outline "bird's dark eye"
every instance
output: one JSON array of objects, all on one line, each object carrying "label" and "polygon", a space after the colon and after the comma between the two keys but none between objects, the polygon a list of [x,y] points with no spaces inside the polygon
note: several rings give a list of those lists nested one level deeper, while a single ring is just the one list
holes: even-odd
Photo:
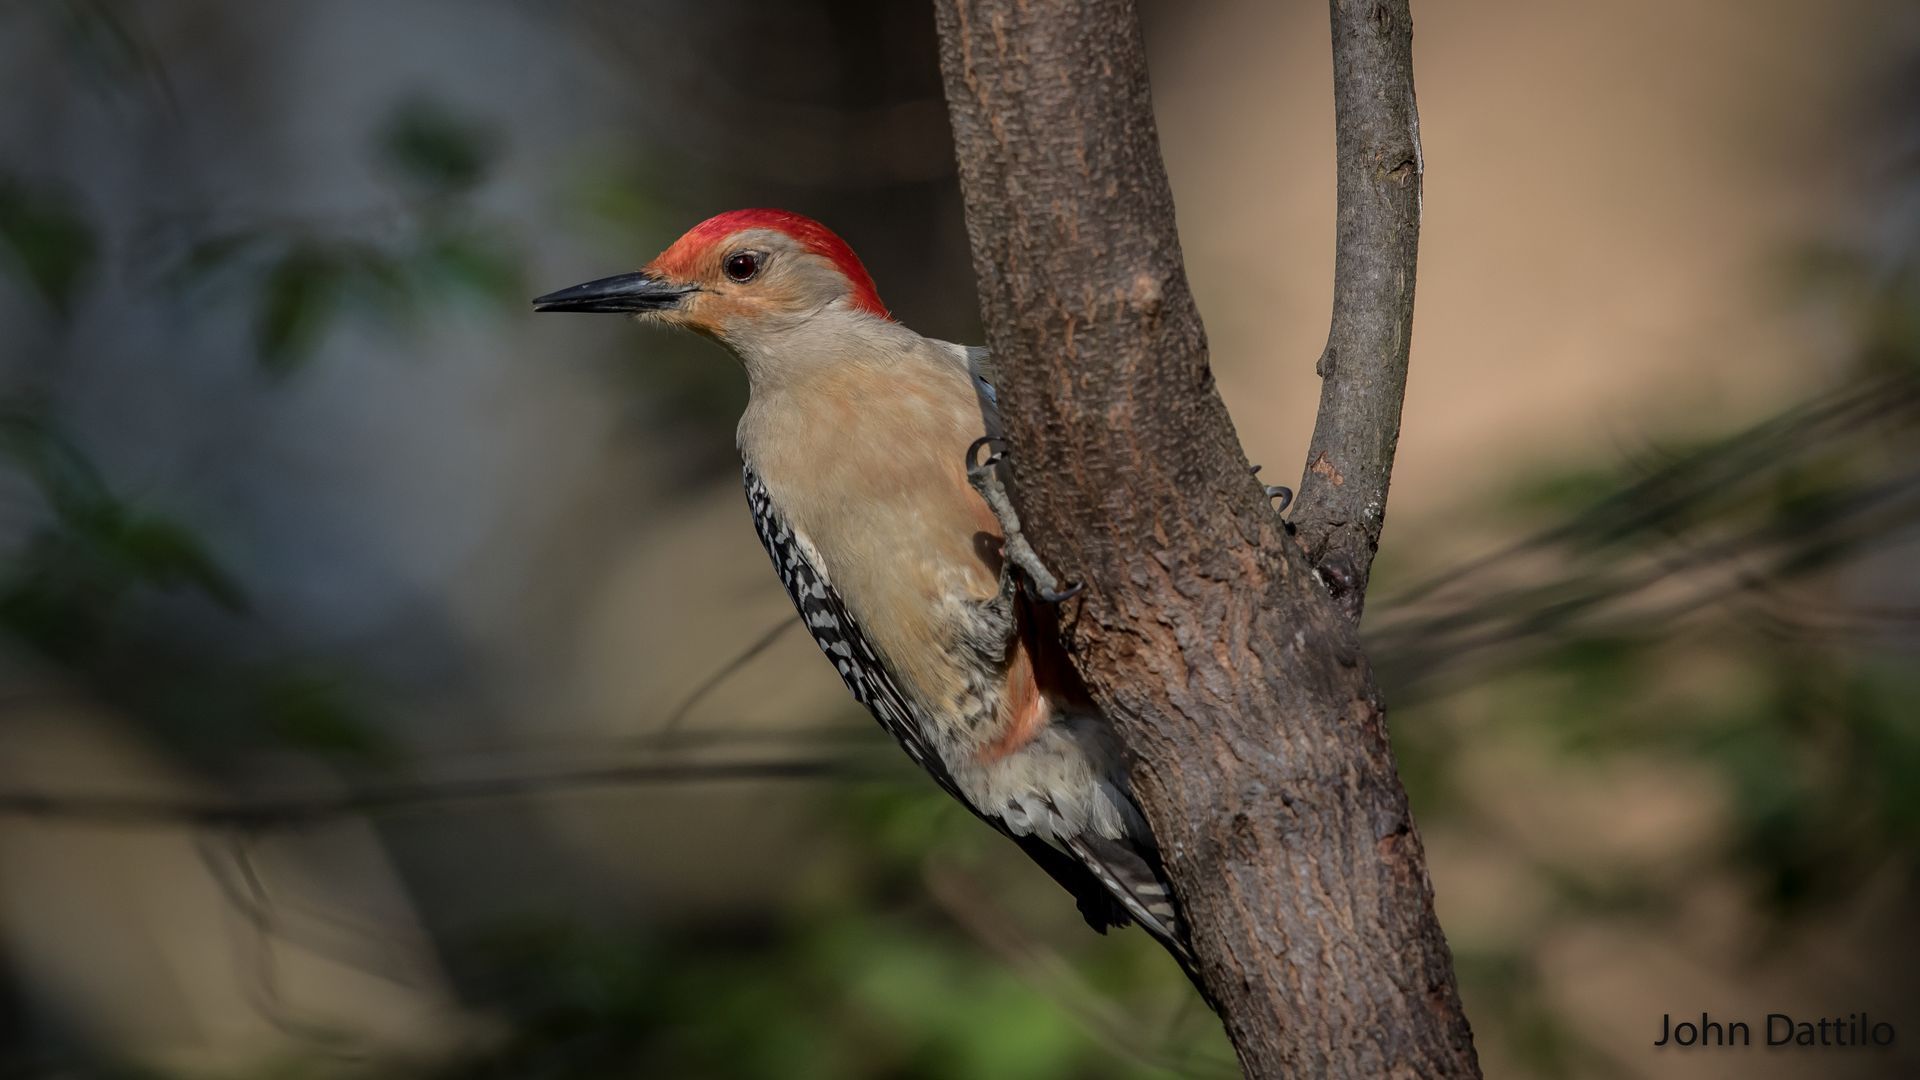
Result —
[{"label": "bird's dark eye", "polygon": [[723,264],[723,269],[727,277],[736,282],[744,283],[752,279],[760,271],[762,259],[761,254],[750,251],[738,251],[727,256]]}]

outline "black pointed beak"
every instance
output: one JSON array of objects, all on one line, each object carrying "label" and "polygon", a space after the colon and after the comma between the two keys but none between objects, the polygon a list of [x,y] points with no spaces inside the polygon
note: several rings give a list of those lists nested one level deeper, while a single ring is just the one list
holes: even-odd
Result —
[{"label": "black pointed beak", "polygon": [[677,307],[686,296],[697,290],[697,286],[668,282],[645,273],[637,272],[604,278],[557,291],[535,298],[532,302],[537,312],[559,311],[568,312],[623,313],[658,311]]}]

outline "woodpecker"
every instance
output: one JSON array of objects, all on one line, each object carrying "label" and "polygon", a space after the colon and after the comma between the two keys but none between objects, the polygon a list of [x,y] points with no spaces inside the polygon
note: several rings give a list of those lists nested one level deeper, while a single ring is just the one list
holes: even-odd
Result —
[{"label": "woodpecker", "polygon": [[604,312],[694,331],[722,344],[745,368],[751,395],[736,432],[747,499],[759,536],[809,632],[859,702],[941,788],[1011,839],[1072,895],[1094,930],[1137,921],[1193,973],[1188,935],[1155,842],[1131,794],[1120,745],[1061,655],[1052,606],[1067,595],[1021,537],[1001,476],[995,392],[982,371],[987,351],[923,337],[892,319],[861,259],[828,227],[793,212],[752,208],[720,214],[693,227],[643,268],[535,298],[536,311]]}]

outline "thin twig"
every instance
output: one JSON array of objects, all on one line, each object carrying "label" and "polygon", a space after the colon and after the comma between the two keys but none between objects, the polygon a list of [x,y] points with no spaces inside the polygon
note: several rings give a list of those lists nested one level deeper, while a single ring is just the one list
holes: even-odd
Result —
[{"label": "thin twig", "polygon": [[789,629],[799,624],[795,617],[783,617],[780,621],[706,679],[677,706],[660,725],[660,734],[672,735],[678,732],[685,718],[701,700],[780,639]]},{"label": "thin twig", "polygon": [[533,796],[586,787],[618,787],[645,784],[727,781],[808,780],[856,772],[848,762],[839,759],[781,761],[649,764],[578,768],[537,775],[404,782],[367,787],[334,795],[313,795],[263,800],[169,798],[116,794],[60,794],[0,790],[0,816],[55,818],[114,825],[159,825],[182,824],[254,828],[283,826],[347,816],[421,807],[461,801]]}]

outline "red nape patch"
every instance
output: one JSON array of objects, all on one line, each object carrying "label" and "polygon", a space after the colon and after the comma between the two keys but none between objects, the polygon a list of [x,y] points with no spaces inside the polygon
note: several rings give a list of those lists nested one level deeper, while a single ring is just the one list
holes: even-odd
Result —
[{"label": "red nape patch", "polygon": [[868,271],[848,244],[824,225],[803,215],[779,209],[742,209],[715,215],[690,229],[649,265],[653,268],[683,279],[697,276],[702,262],[714,253],[714,249],[732,235],[750,229],[767,229],[787,234],[806,249],[830,261],[848,281],[853,307],[885,319],[891,318]]}]

